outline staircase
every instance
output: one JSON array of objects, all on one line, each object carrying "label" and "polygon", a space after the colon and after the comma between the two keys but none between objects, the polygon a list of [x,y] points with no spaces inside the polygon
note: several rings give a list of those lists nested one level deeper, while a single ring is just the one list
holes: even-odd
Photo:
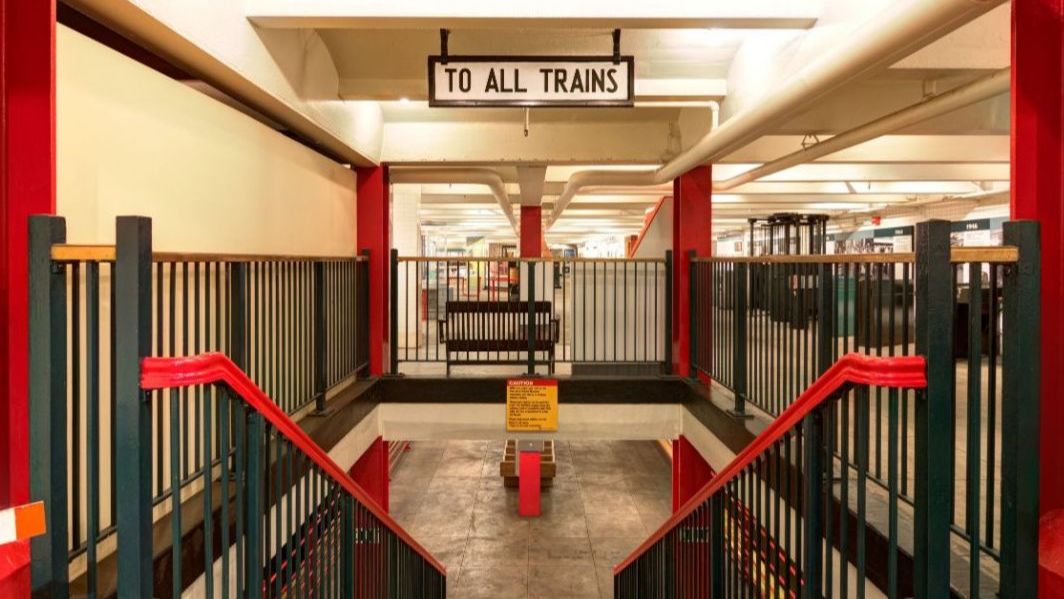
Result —
[{"label": "staircase", "polygon": [[[953,456],[933,451],[928,438],[943,433],[929,426],[927,402],[936,401],[929,391],[924,357],[877,358],[848,353],[831,366],[749,445],[626,559],[614,568],[615,598],[674,597],[978,597],[986,582],[969,586],[963,594],[951,585],[950,569],[964,560],[954,549],[961,531],[950,529],[947,505],[953,484],[950,468]],[[887,502],[873,514],[868,472],[868,389],[918,389],[916,501],[911,506],[898,503],[898,411],[892,411]],[[991,580],[997,597],[1033,597],[1038,564],[1014,559],[1036,551],[1037,539],[1018,532],[1036,524],[1036,511],[1006,502],[1003,516],[1002,547]],[[882,525],[888,541],[885,551],[869,552],[872,527]],[[840,457],[840,448],[847,445],[855,438],[859,453],[856,468]],[[1012,486],[1001,491],[1015,498],[1015,465],[1005,461],[1002,479]],[[1005,428],[1002,439],[1006,447],[1015,442],[1018,430]]]}]

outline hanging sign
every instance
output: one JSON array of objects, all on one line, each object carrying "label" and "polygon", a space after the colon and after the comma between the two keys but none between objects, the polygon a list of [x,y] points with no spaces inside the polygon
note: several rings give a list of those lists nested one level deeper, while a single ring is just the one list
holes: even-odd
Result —
[{"label": "hanging sign", "polygon": [[553,57],[509,56],[503,57],[450,55],[445,60],[440,56],[430,56],[428,62],[429,105],[436,107],[453,106],[480,107],[521,106],[529,107],[552,106],[632,106],[634,91],[634,60],[632,56],[604,57],[583,56]]},{"label": "hanging sign", "polygon": [[509,379],[507,383],[506,404],[506,431],[511,432],[551,432],[558,430],[558,382],[553,379]]}]

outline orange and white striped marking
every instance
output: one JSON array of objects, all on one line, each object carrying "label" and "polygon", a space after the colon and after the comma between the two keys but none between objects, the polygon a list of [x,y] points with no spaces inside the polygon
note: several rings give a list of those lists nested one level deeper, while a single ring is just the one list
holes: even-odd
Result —
[{"label": "orange and white striped marking", "polygon": [[20,540],[28,539],[42,534],[46,531],[44,503],[41,501],[24,505],[0,510],[0,545]]}]

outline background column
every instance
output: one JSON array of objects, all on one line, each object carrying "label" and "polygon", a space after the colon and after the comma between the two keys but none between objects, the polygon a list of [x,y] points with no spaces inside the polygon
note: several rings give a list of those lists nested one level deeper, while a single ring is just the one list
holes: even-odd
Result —
[{"label": "background column", "polygon": [[28,417],[27,394],[28,360],[27,217],[32,214],[55,214],[55,0],[0,0],[0,216],[0,248],[4,269],[0,300],[0,400],[0,508],[28,501]]},{"label": "background column", "polygon": [[538,258],[543,256],[543,242],[542,209],[539,205],[533,206],[521,205],[520,210],[520,256],[527,258]]},{"label": "background column", "polygon": [[1059,392],[1064,384],[1064,319],[1061,314],[1064,303],[1064,178],[1064,129],[1062,125],[1064,50],[1064,4],[1059,0],[1014,0],[1013,5],[1012,161],[1011,202],[1012,218],[1040,221],[1042,252],[1042,360],[1041,507],[1044,512],[1064,507],[1064,456],[1057,441],[1064,428],[1064,401]]},{"label": "background column", "polygon": [[1064,538],[1064,501],[1064,454],[1058,441],[1064,428],[1064,400],[1059,391],[1064,384],[1064,237],[1064,90],[1064,0],[1013,0],[1012,97],[1011,216],[1015,219],[1039,220],[1041,233],[1042,298],[1040,440],[1040,458],[1041,564],[1046,567],[1049,553],[1056,553],[1057,568],[1041,570],[1040,597],[1064,597],[1064,580],[1058,550]]},{"label": "background column", "polygon": [[673,181],[673,289],[672,306],[673,314],[672,339],[673,373],[682,376],[689,376],[689,349],[691,316],[689,301],[690,277],[688,252],[693,249],[698,257],[710,257],[712,248],[712,212],[711,208],[712,194],[712,171],[710,166],[695,168]]},{"label": "background column", "polygon": [[370,283],[369,330],[370,374],[376,376],[384,373],[386,358],[389,354],[389,256],[391,247],[390,196],[388,168],[385,164],[374,167],[357,168],[357,245],[359,251],[370,250]]}]

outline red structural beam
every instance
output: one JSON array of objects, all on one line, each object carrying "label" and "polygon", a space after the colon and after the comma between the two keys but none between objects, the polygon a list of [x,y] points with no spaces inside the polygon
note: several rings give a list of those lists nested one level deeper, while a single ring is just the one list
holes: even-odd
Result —
[{"label": "red structural beam", "polygon": [[390,265],[390,192],[388,166],[357,168],[357,246],[360,252],[369,250],[370,299],[369,304],[369,367],[371,375],[377,376],[383,374],[389,346],[389,313],[390,297],[389,293]]},{"label": "red structural beam", "polygon": [[613,569],[615,575],[619,573],[660,540],[714,494],[718,493],[760,455],[801,422],[805,417],[847,385],[869,385],[899,388],[925,388],[927,384],[925,359],[921,356],[911,356],[888,358],[880,358],[851,353],[842,357],[804,391],[800,396],[730,463],[688,501],[653,534],[630,555]]},{"label": "red structural beam", "polygon": [[438,571],[445,574],[445,567],[420,545],[363,489],[356,483],[297,425],[235,364],[223,353],[207,353],[189,357],[149,357],[142,360],[141,377],[141,387],[145,390],[152,390],[218,383],[224,383],[241,399],[264,417],[267,422],[361,503],[386,527],[407,544]]},{"label": "red structural beam", "polygon": [[1064,508],[1064,457],[1057,442],[1064,428],[1064,401],[1060,400],[1058,390],[1064,387],[1064,242],[1064,126],[1061,119],[1064,108],[1064,55],[1064,3],[1060,0],[1013,0],[1013,12],[1011,110],[1011,214],[1012,218],[1037,220],[1040,224],[1042,254],[1042,320],[1041,483],[1041,513]]},{"label": "red structural beam", "polygon": [[673,373],[682,376],[689,375],[690,311],[689,293],[690,285],[690,263],[689,252],[693,251],[696,256],[707,257],[712,254],[712,172],[709,166],[695,168],[674,180],[672,221],[673,229],[673,252],[672,343]]},{"label": "red structural beam", "polygon": [[28,216],[32,214],[53,214],[55,210],[55,0],[0,0],[0,220],[0,249],[3,265],[0,301],[0,367],[0,506],[25,503],[29,499],[28,414],[28,331],[27,246]]}]

